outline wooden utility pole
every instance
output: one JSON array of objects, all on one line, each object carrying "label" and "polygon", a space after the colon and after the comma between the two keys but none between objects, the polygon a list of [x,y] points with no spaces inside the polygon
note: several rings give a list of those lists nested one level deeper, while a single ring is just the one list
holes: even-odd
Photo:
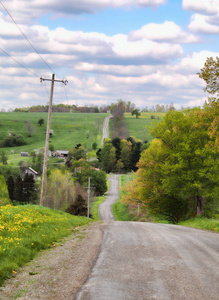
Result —
[{"label": "wooden utility pole", "polygon": [[87,192],[88,196],[87,211],[87,216],[89,219],[89,216],[90,212],[89,214],[90,207],[89,209],[90,203],[90,176],[88,179],[88,188]]},{"label": "wooden utility pole", "polygon": [[47,127],[46,138],[45,146],[44,157],[43,172],[42,176],[41,195],[40,201],[40,205],[44,205],[45,192],[45,188],[46,174],[47,168],[48,150],[49,141],[50,131],[50,126],[52,109],[52,105],[54,86],[54,82],[61,82],[65,84],[65,85],[68,83],[67,80],[63,81],[64,80],[55,80],[55,74],[52,74],[52,79],[48,79],[40,78],[41,82],[44,81],[51,81],[51,86],[50,97],[48,115]]}]

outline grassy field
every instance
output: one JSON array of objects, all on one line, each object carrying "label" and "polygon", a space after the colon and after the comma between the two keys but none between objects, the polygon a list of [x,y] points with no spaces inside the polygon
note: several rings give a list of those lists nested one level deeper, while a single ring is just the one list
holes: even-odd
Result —
[{"label": "grassy field", "polygon": [[[136,117],[131,115],[131,113],[125,113],[125,120],[128,127],[129,133],[129,135],[137,138],[138,139],[142,140],[142,141],[146,139],[147,140],[150,142],[153,138],[149,135],[149,127],[150,127],[154,124],[155,124],[161,120],[165,114],[166,113],[156,113],[149,112],[145,113],[141,113],[141,115],[137,120]],[[155,119],[151,119],[152,114],[154,117],[155,115]]]},{"label": "grassy field", "polygon": [[[86,144],[87,148],[91,147],[92,142],[96,142],[99,148],[102,135],[102,127],[103,121],[107,114],[83,113],[52,113],[51,122],[51,128],[55,134],[50,139],[50,143],[54,146],[55,150],[69,150],[79,143]],[[14,161],[14,164],[18,163],[21,159],[20,152],[30,152],[45,146],[46,127],[47,119],[47,113],[4,113],[0,112],[0,142],[9,132],[23,135],[24,138],[27,144],[23,146],[10,148],[3,148],[9,157],[9,163]],[[33,132],[29,138],[26,126],[26,122],[30,121],[33,128]],[[42,117],[46,122],[41,126],[39,126],[38,122]],[[29,160],[26,158],[22,157],[22,160]]]},{"label": "grassy field", "polygon": [[0,262],[1,260],[0,269],[0,285],[2,285],[5,279],[15,274],[17,269],[32,259],[40,251],[58,245],[62,238],[67,236],[74,232],[76,232],[78,227],[87,224],[92,220],[85,217],[78,217],[59,211],[50,209],[43,207],[31,205],[27,205],[25,206],[5,206],[0,208]]}]

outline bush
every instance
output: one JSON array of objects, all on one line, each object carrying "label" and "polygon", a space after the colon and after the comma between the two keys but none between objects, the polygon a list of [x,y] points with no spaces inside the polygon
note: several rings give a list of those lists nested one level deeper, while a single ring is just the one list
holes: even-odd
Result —
[{"label": "bush", "polygon": [[12,147],[25,145],[26,143],[23,136],[15,133],[11,133],[11,134],[6,136],[3,140],[3,147]]},{"label": "bush", "polygon": [[[80,195],[78,195],[74,203],[69,206],[65,211],[66,212],[73,215],[78,216],[87,216],[87,204],[85,199]],[[91,217],[91,214],[89,214],[89,217]]]}]

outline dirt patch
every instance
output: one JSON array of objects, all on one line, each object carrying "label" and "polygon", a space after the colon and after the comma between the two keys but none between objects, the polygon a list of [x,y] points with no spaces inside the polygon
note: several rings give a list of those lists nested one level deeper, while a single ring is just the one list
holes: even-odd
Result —
[{"label": "dirt patch", "polygon": [[73,299],[79,289],[86,280],[98,255],[101,242],[102,243],[103,231],[106,226],[104,223],[96,222],[79,230],[77,234],[73,234],[64,241],[62,245],[42,252],[32,261],[18,271],[14,278],[7,280],[4,287],[0,288],[0,299],[4,300],[21,299],[19,300],[40,299],[46,300],[57,299]]}]

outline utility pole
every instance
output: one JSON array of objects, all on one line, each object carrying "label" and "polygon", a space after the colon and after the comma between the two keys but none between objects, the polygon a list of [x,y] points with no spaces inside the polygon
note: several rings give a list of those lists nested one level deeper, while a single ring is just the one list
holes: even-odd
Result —
[{"label": "utility pole", "polygon": [[87,211],[87,216],[89,219],[89,212],[90,198],[90,176],[88,179],[88,188],[87,192],[88,196]]},{"label": "utility pole", "polygon": [[41,77],[40,79],[41,83],[43,81],[51,81],[51,86],[50,97],[48,115],[47,127],[46,138],[45,146],[44,157],[43,171],[42,178],[41,192],[40,205],[43,206],[44,204],[45,192],[45,188],[46,174],[47,168],[48,150],[49,141],[50,129],[51,115],[52,109],[52,105],[54,86],[54,82],[61,82],[67,85],[67,80],[63,81],[64,80],[55,80],[55,74],[52,74],[52,79],[45,79]]}]

